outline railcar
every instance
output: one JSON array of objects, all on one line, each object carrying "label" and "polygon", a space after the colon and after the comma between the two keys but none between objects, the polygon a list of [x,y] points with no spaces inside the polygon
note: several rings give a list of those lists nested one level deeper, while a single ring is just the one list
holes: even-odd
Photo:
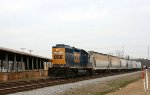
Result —
[{"label": "railcar", "polygon": [[133,70],[136,70],[137,68],[137,64],[139,64],[135,61],[131,61],[133,65]]},{"label": "railcar", "polygon": [[120,70],[120,59],[118,57],[114,56],[110,56],[110,71],[112,72],[116,72]]},{"label": "railcar", "polygon": [[89,51],[89,61],[88,68],[90,68],[95,72],[102,73],[107,72],[108,68],[109,70],[110,62],[109,58],[110,56],[109,55],[96,52],[92,51]]},{"label": "railcar", "polygon": [[127,65],[128,69],[127,67],[128,71],[132,71],[133,67],[133,64],[131,60],[127,60]]},{"label": "railcar", "polygon": [[128,67],[127,62],[127,60],[123,58],[120,58],[120,70],[122,71],[126,71]]},{"label": "railcar", "polygon": [[109,56],[105,54],[100,53],[92,51],[89,51],[89,56],[90,56],[89,60],[90,59],[89,65],[90,63],[91,65],[94,70],[103,69],[108,69],[109,67],[109,62],[110,64],[109,57]]},{"label": "railcar", "polygon": [[135,70],[139,70],[141,67],[141,62],[133,61],[133,69]]},{"label": "railcar", "polygon": [[137,69],[140,70],[142,66],[141,67],[141,62],[137,62]]}]

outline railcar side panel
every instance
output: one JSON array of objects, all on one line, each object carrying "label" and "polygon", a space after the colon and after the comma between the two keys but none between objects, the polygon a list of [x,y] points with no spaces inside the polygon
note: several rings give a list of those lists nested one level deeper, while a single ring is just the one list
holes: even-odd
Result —
[{"label": "railcar side panel", "polygon": [[141,62],[137,62],[137,68],[140,69],[141,69]]},{"label": "railcar side panel", "polygon": [[127,69],[127,60],[125,59],[120,59],[120,69]]},{"label": "railcar side panel", "polygon": [[119,59],[118,57],[110,56],[110,61],[111,59],[110,64],[110,69],[119,69],[120,68],[120,64]]},{"label": "railcar side panel", "polygon": [[138,64],[136,61],[131,61],[133,65],[133,69],[136,69]]},{"label": "railcar side panel", "polygon": [[131,60],[127,60],[128,69],[133,69],[133,65]]},{"label": "railcar side panel", "polygon": [[109,65],[110,60],[109,62],[109,56],[107,55],[94,52],[90,52],[90,63],[92,63],[93,68],[96,69],[108,69]]}]

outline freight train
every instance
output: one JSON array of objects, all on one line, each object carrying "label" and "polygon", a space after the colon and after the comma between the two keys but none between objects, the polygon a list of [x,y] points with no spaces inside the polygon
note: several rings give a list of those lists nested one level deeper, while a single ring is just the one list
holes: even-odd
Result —
[{"label": "freight train", "polygon": [[70,77],[75,76],[82,73],[89,75],[97,73],[109,73],[114,72],[127,71],[140,70],[141,68],[141,63],[139,62],[134,61],[127,59],[114,56],[106,54],[96,52],[92,51],[88,51],[88,52],[82,49],[77,48],[62,44],[57,44],[57,45],[52,47],[52,66],[53,67],[49,68],[49,73],[50,75],[61,76],[65,76]]}]

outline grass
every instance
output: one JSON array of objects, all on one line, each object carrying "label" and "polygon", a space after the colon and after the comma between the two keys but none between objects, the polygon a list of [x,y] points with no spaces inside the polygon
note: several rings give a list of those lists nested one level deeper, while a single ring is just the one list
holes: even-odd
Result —
[{"label": "grass", "polygon": [[108,88],[100,92],[98,92],[94,95],[106,95],[108,93],[114,92],[120,89],[121,88],[122,88],[128,85],[128,84],[136,81],[140,79],[138,78],[140,77],[132,79],[128,79],[124,80],[126,79],[120,80],[118,80],[114,82],[110,82],[107,86],[108,86]]}]

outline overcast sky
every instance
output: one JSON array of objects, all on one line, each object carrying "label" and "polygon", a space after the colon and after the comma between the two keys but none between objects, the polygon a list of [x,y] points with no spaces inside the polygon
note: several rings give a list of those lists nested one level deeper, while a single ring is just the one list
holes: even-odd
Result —
[{"label": "overcast sky", "polygon": [[26,53],[28,49],[32,49],[34,54],[45,56],[51,58],[51,47],[58,43],[66,44],[87,50],[91,50],[103,53],[116,53],[116,51],[121,51],[124,47],[124,54],[129,55],[135,58],[147,58],[148,54],[147,51],[148,51],[147,47],[150,46],[150,0],[0,0],[0,47],[13,48],[11,49],[22,50],[19,48],[27,48]]}]

